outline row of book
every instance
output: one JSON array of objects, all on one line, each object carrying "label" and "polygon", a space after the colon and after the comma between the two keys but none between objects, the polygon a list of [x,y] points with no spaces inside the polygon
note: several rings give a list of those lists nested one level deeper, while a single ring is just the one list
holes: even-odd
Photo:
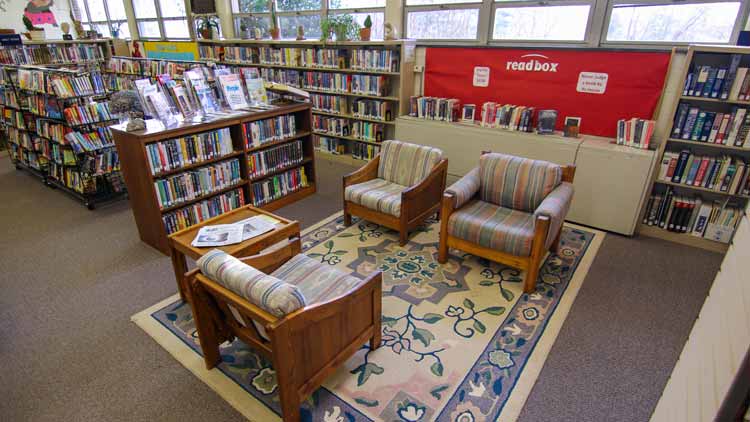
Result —
[{"label": "row of book", "polygon": [[[486,114],[486,126],[524,132],[532,132],[534,129],[534,123],[535,107],[511,105],[509,104],[504,105],[496,104],[491,102],[483,104],[483,115]],[[464,114],[466,114],[466,110],[464,107]],[[484,116],[481,121],[485,121]],[[467,104],[465,107],[471,106]]]},{"label": "row of book", "polygon": [[26,110],[38,116],[47,117],[58,119],[62,118],[62,116],[57,100],[53,97],[40,94],[33,94],[31,95],[26,95],[25,99],[22,96],[22,102],[25,109]]},{"label": "row of book", "polygon": [[17,110],[9,109],[5,109],[3,112],[3,119],[5,123],[18,129],[27,129],[26,121],[22,112]]},{"label": "row of book", "polygon": [[273,172],[299,163],[304,160],[304,153],[303,146],[301,141],[297,141],[253,153],[248,156],[248,173],[251,178],[261,177]]},{"label": "row of book", "polygon": [[750,148],[748,140],[750,136],[750,114],[746,108],[733,107],[730,113],[723,113],[704,110],[682,102],[678,107],[671,135],[674,138]]},{"label": "row of book", "polygon": [[160,208],[170,207],[226,188],[241,182],[240,163],[238,158],[187,171],[164,179],[154,180],[154,187]]},{"label": "row of book", "polygon": [[391,102],[371,99],[358,99],[352,102],[352,115],[355,117],[359,117],[377,120],[390,121],[393,119],[392,104]]},{"label": "row of book", "polygon": [[213,48],[200,48],[201,57],[215,60],[223,57],[225,61],[252,63],[281,66],[319,68],[363,70],[397,72],[399,65],[399,56],[397,51],[389,49],[334,49],[322,47],[310,48],[287,47],[283,48],[265,47],[249,47],[227,46],[222,49]]},{"label": "row of book", "polygon": [[260,68],[260,76],[266,81],[277,83],[285,84],[296,87],[301,87],[300,71],[282,69],[266,68]]},{"label": "row of book", "polygon": [[135,75],[125,75],[107,74],[104,79],[105,83],[105,87],[107,91],[114,92],[124,90],[134,90],[135,86],[134,82],[135,78],[140,77]]},{"label": "row of book", "polygon": [[143,71],[142,63],[144,65],[144,60],[137,60],[120,57],[111,57],[107,63],[107,71],[114,73],[142,75]]},{"label": "row of book", "polygon": [[378,96],[386,96],[388,91],[388,80],[385,76],[371,75],[345,74],[322,72],[302,72],[302,84],[303,88],[343,93],[348,93]]},{"label": "row of book", "polygon": [[51,93],[52,91],[47,89],[46,82],[46,75],[45,71],[40,70],[22,69],[18,69],[17,74],[17,84],[20,89],[46,93]]},{"label": "row of book", "polygon": [[348,114],[348,105],[347,98],[339,96],[333,95],[318,94],[312,93],[310,99],[314,110],[338,114]]},{"label": "row of book", "polygon": [[251,203],[255,206],[261,206],[285,196],[308,186],[308,182],[304,167],[299,167],[250,185],[253,198]]},{"label": "row of book", "polygon": [[743,213],[742,209],[736,206],[731,206],[724,202],[714,201],[710,202],[704,201],[699,197],[692,198],[676,195],[673,189],[669,189],[663,194],[652,195],[648,200],[643,223],[652,226],[656,226],[672,232],[683,233],[724,243],[728,243],[731,239],[732,234]]},{"label": "row of book", "polygon": [[388,49],[355,49],[351,51],[349,67],[354,70],[370,70],[392,72],[397,72],[399,67],[399,57],[398,52]]},{"label": "row of book", "polygon": [[233,147],[229,127],[217,130],[149,144],[145,145],[152,175],[180,168],[189,165],[221,157],[233,153]]},{"label": "row of book", "polygon": [[409,116],[415,117],[423,119],[453,122],[459,121],[461,117],[461,107],[460,100],[456,99],[448,99],[446,98],[410,96]]},{"label": "row of book", "polygon": [[351,146],[351,154],[353,158],[358,159],[369,161],[373,159],[380,151],[380,146],[373,145],[356,142]]},{"label": "row of book", "polygon": [[105,94],[106,92],[105,84],[99,72],[93,72],[75,76],[69,75],[57,74],[50,78],[50,82],[56,95],[61,98],[75,97],[88,95]]},{"label": "row of book", "polygon": [[104,56],[103,52],[99,45],[83,44],[77,45],[55,45],[21,46],[13,48],[7,48],[0,49],[0,63],[5,64],[70,64],[96,60],[103,60]]},{"label": "row of book", "polygon": [[36,130],[39,135],[60,143],[65,143],[65,134],[70,131],[70,128],[60,123],[45,119],[36,119]]},{"label": "row of book", "polygon": [[327,136],[312,135],[313,145],[316,150],[322,151],[333,154],[342,155],[346,153],[346,146],[347,142],[341,139],[326,137]]},{"label": "row of book", "polygon": [[12,89],[5,87],[0,87],[0,104],[11,107],[19,108],[18,100],[16,94]]},{"label": "row of book", "polygon": [[41,151],[43,155],[49,159],[49,160],[61,165],[76,165],[76,157],[72,150],[65,148],[62,145],[49,141],[42,143],[42,147]]},{"label": "row of book", "polygon": [[243,136],[247,148],[257,147],[269,142],[277,141],[296,136],[296,127],[295,116],[291,114],[245,123],[242,127]]},{"label": "row of book", "polygon": [[372,142],[382,142],[384,137],[384,130],[385,128],[383,124],[363,121],[358,121],[353,123],[351,135],[355,138]]},{"label": "row of book", "polygon": [[109,148],[109,149],[84,157],[81,163],[80,168],[83,172],[99,176],[120,171],[120,164],[118,152],[115,148]]},{"label": "row of book", "polygon": [[[68,188],[84,195],[89,194],[94,194],[97,190],[97,185],[95,179],[91,174],[84,172],[72,167],[64,167],[62,176],[58,180]],[[55,173],[53,169],[53,174]]]},{"label": "row of book", "polygon": [[628,120],[622,119],[618,120],[617,124],[616,143],[619,145],[623,145],[641,149],[649,149],[651,141],[655,128],[655,121],[637,118],[633,118]]},{"label": "row of book", "polygon": [[322,132],[333,135],[344,136],[349,136],[351,132],[348,119],[344,118],[328,117],[317,115],[313,115],[312,122],[314,131],[318,132]]},{"label": "row of book", "polygon": [[683,96],[689,96],[702,97],[734,101],[741,100],[750,100],[750,78],[747,67],[740,67],[742,56],[741,54],[732,54],[730,64],[726,66],[696,65],[687,76],[683,90]]},{"label": "row of book", "polygon": [[12,143],[27,149],[34,149],[32,144],[31,139],[29,132],[18,129],[12,126],[6,127],[6,132],[7,140]]},{"label": "row of book", "polygon": [[112,135],[110,129],[107,127],[98,127],[93,130],[88,132],[70,131],[64,137],[67,144],[72,147],[76,154],[80,154],[84,153],[97,151],[114,146]]},{"label": "row of book", "polygon": [[64,109],[63,113],[68,124],[76,126],[77,125],[89,124],[113,120],[113,116],[110,114],[109,107],[107,102],[101,102],[99,103],[93,102],[85,105],[72,106]]},{"label": "row of book", "polygon": [[703,156],[697,155],[688,150],[678,152],[665,151],[660,166],[658,178],[663,181],[692,186],[733,194],[750,195],[750,166],[739,158],[728,156]]},{"label": "row of book", "polygon": [[245,205],[245,200],[243,190],[238,188],[191,205],[165,214],[161,217],[167,234],[173,233],[199,223],[203,221],[241,207]]}]

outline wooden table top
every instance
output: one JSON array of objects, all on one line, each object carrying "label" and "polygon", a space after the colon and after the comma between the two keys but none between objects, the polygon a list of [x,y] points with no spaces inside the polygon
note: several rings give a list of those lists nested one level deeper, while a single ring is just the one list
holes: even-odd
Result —
[{"label": "wooden table top", "polygon": [[[250,249],[257,244],[266,247],[268,242],[280,236],[289,236],[300,231],[298,222],[281,217],[250,205],[247,205],[174,233],[169,236],[170,245],[192,259],[197,259],[212,249],[219,249],[234,257],[246,250]],[[279,221],[273,230],[236,244],[216,247],[195,247],[191,245],[201,227],[209,225],[230,224],[257,215],[265,215]]]}]

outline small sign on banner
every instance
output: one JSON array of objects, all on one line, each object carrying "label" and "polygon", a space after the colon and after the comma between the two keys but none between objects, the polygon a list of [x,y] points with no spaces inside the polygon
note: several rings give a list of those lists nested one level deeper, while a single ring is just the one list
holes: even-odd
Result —
[{"label": "small sign on banner", "polygon": [[580,72],[576,88],[577,92],[596,94],[604,94],[606,90],[608,79],[608,73],[584,72]]},{"label": "small sign on banner", "polygon": [[473,86],[478,87],[488,87],[489,83],[490,71],[490,67],[475,67],[474,70],[473,82]]},{"label": "small sign on banner", "polygon": [[22,45],[22,42],[20,34],[0,34],[0,45],[5,46],[15,46]]}]

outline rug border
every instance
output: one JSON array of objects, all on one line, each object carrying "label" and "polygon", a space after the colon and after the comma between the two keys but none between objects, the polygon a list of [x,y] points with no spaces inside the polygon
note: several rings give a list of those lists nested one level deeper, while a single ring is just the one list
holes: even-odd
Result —
[{"label": "rug border", "polygon": [[[251,396],[249,401],[247,396],[248,392],[221,371],[206,370],[202,357],[150,315],[177,301],[179,294],[174,294],[132,316],[130,320],[137,325],[180,363],[247,419],[252,422],[281,421],[280,417],[260,401]],[[517,420],[535,384],[560,331],[606,235],[604,231],[565,222],[566,226],[593,233],[593,237],[577,267],[586,270],[576,272],[570,281],[565,293],[556,307],[530,357],[525,363],[523,372],[517,380],[500,413],[497,420],[512,422]],[[302,236],[328,223],[342,215],[341,210],[300,232]]]}]

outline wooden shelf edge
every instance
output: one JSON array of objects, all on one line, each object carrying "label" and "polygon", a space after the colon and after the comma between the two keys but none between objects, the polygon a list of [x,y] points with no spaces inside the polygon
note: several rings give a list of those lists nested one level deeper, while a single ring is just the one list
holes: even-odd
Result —
[{"label": "wooden shelf edge", "polygon": [[668,138],[668,142],[678,143],[683,144],[697,146],[701,147],[702,146],[713,148],[722,149],[733,151],[746,152],[750,153],[750,148],[740,147],[735,146],[731,145],[719,144],[701,141],[679,139],[673,138]]},{"label": "wooden shelf edge", "polygon": [[268,212],[273,211],[290,204],[295,202],[303,198],[311,195],[316,192],[316,183],[312,182],[306,187],[300,189],[287,195],[260,206],[257,207]]},{"label": "wooden shelf edge", "polygon": [[356,116],[349,114],[338,114],[321,110],[312,109],[312,115],[319,115],[328,117],[343,118],[354,120],[385,124],[390,125],[395,125],[395,120],[380,120],[371,118],[361,117]]},{"label": "wooden shelf edge", "polygon": [[254,147],[249,147],[244,151],[248,153],[257,151],[280,145],[304,138],[311,135],[313,133],[310,131],[304,131],[294,136],[290,137],[280,140],[268,142]]},{"label": "wooden shelf edge", "polygon": [[274,170],[266,174],[259,176],[252,177],[248,179],[249,183],[256,183],[263,180],[277,175],[296,168],[303,167],[304,165],[313,161],[313,157],[305,157],[301,162],[286,166],[276,170]]},{"label": "wooden shelf edge", "polygon": [[725,253],[730,245],[699,237],[693,236],[687,233],[677,233],[653,226],[640,223],[638,233],[645,236],[664,240],[710,251],[720,253]]},{"label": "wooden shelf edge", "polygon": [[330,134],[322,132],[313,131],[313,134],[320,136],[340,139],[345,140],[363,143],[371,145],[380,146],[381,142],[365,140],[360,139],[348,136]]},{"label": "wooden shelf edge", "polygon": [[727,196],[746,199],[750,198],[750,196],[739,194],[733,194],[726,192],[718,191],[698,186],[687,185],[687,184],[676,183],[669,181],[665,181],[657,179],[654,183],[671,186],[675,187],[699,191],[723,196]]}]

